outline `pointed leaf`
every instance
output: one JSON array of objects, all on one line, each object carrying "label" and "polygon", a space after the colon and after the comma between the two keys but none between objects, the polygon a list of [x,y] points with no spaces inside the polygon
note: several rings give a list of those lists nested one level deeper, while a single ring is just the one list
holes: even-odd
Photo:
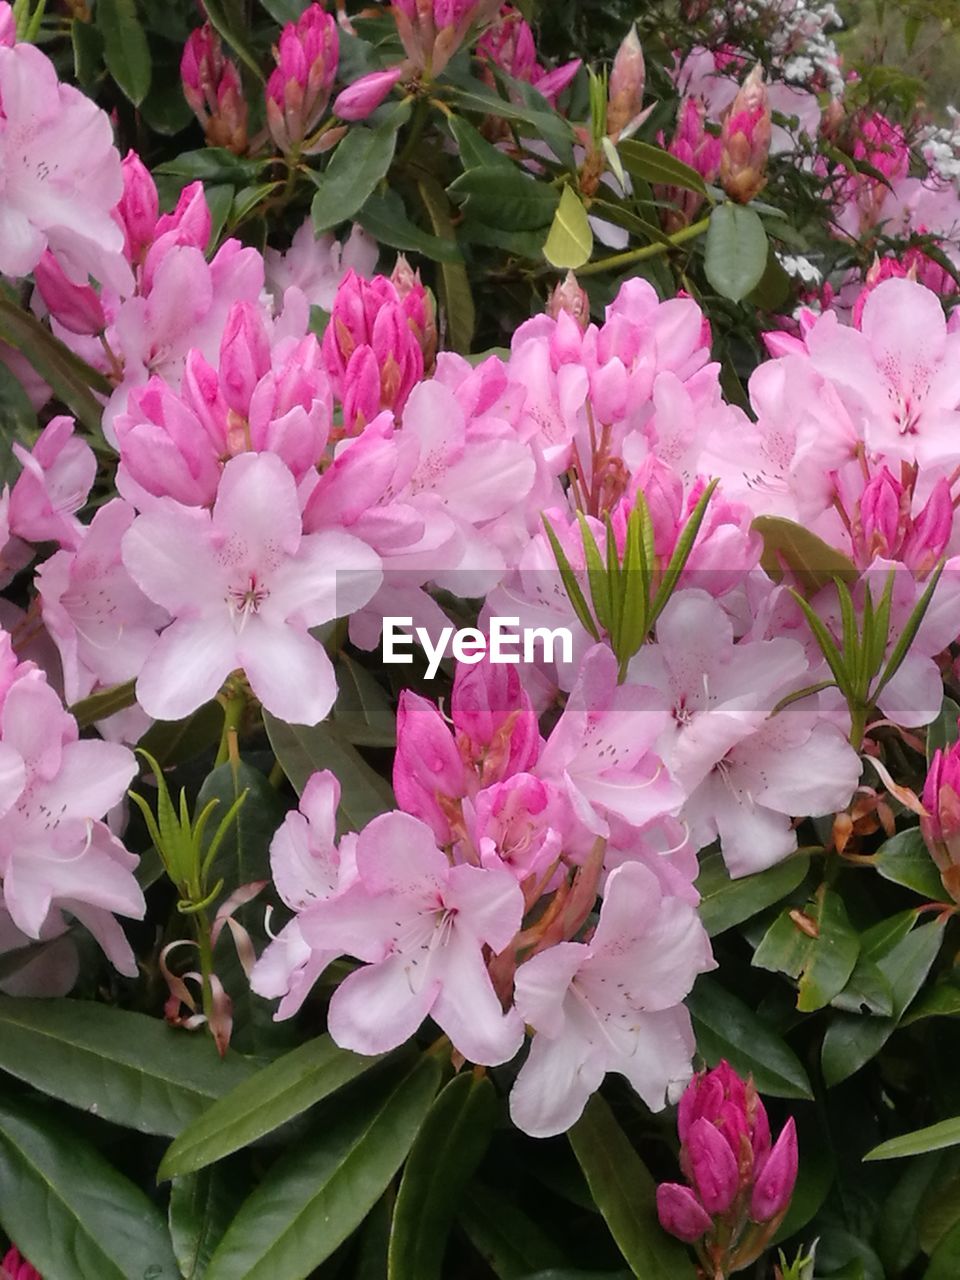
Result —
[{"label": "pointed leaf", "polygon": [[643,1280],[694,1280],[696,1273],[684,1247],[661,1228],[657,1217],[654,1180],[624,1133],[609,1106],[599,1094],[593,1094],[581,1117],[568,1132],[568,1138],[589,1185],[591,1193],[624,1257],[635,1275]]},{"label": "pointed leaf", "polygon": [[813,916],[818,929],[818,937],[809,939],[810,945],[799,981],[797,1008],[800,1012],[812,1012],[825,1006],[844,989],[853,972],[860,950],[859,939],[849,920],[844,902],[837,892],[823,884],[818,892],[813,907]]},{"label": "pointed leaf", "polygon": [[328,165],[322,173],[310,173],[318,188],[312,203],[312,215],[315,233],[319,234],[339,225],[357,213],[389,169],[395,152],[400,121],[392,116],[376,130],[354,125],[338,144]]},{"label": "pointed leaf", "polygon": [[272,1167],[260,1185],[245,1202],[213,1256],[206,1280],[303,1280],[351,1234],[376,1203],[406,1157],[432,1103],[440,1081],[440,1065],[435,1057],[425,1056],[387,1095],[361,1108],[355,1104],[332,1124],[300,1141]]},{"label": "pointed leaf", "polygon": [[809,868],[809,858],[803,855],[795,855],[762,872],[733,880],[727,872],[720,853],[711,853],[702,858],[697,887],[701,897],[699,911],[702,922],[710,935],[715,936],[736,925],[745,921],[778,902],[796,889],[803,881]]},{"label": "pointed leaf", "polygon": [[95,15],[97,25],[103,36],[105,62],[112,76],[127,98],[136,106],[140,105],[150,89],[152,65],[145,32],[138,18],[135,0],[97,0]]},{"label": "pointed leaf", "polygon": [[760,282],[766,269],[768,246],[766,231],[757,213],[749,207],[728,202],[721,205],[713,210],[707,232],[705,252],[705,272],[708,280],[721,296],[737,302],[747,297]]},{"label": "pointed leaf", "polygon": [[954,1146],[960,1145],[960,1117],[954,1117],[886,1141],[873,1148],[863,1157],[864,1161],[875,1161],[913,1156]]},{"label": "pointed leaf", "polygon": [[476,1250],[500,1280],[528,1280],[531,1273],[548,1268],[562,1266],[565,1260],[563,1252],[552,1235],[521,1210],[512,1197],[474,1181],[468,1188],[462,1200],[458,1216],[460,1225]]},{"label": "pointed leaf", "polygon": [[696,192],[708,198],[708,192],[702,177],[698,172],[677,159],[663,148],[634,139],[628,139],[619,144],[618,150],[625,168],[632,174],[652,184],[675,186]]},{"label": "pointed leaf", "polygon": [[764,546],[761,562],[762,566],[775,581],[780,581],[785,569],[793,573],[806,595],[813,595],[839,576],[848,582],[858,575],[851,561],[801,525],[781,517],[761,516],[754,519],[751,528],[761,536]]},{"label": "pointed leaf", "polygon": [[171,1188],[168,1219],[171,1240],[182,1277],[186,1280],[202,1280],[213,1254],[243,1199],[242,1182],[238,1182],[235,1169],[213,1168],[175,1180]]},{"label": "pointed leaf", "polygon": [[88,1141],[75,1132],[55,1112],[6,1099],[0,1105],[0,1225],[42,1274],[52,1280],[125,1280],[150,1276],[150,1280],[177,1280],[179,1273],[163,1218],[142,1191],[110,1165]]},{"label": "pointed leaf", "polygon": [[83,1110],[140,1132],[174,1135],[201,1115],[209,1105],[253,1073],[253,1067],[235,1053],[221,1060],[209,1038],[176,1031],[160,1019],[91,1002],[67,999],[31,999],[0,996],[0,1067],[38,1089]]},{"label": "pointed leaf", "polygon": [[258,1140],[332,1094],[379,1062],[382,1058],[361,1056],[335,1046],[329,1035],[325,1034],[299,1046],[247,1078],[217,1101],[182,1132],[166,1153],[158,1171],[159,1180],[194,1172]]},{"label": "pointed leaf", "polygon": [[593,248],[593,234],[583,203],[574,189],[569,185],[565,185],[544,246],[544,256],[551,265],[560,270],[577,269],[589,261]]},{"label": "pointed leaf", "polygon": [[918,827],[911,827],[897,833],[882,844],[873,856],[873,863],[880,875],[887,880],[913,890],[929,901],[937,901],[943,897],[943,888],[939,873],[929,854]]},{"label": "pointed leaf", "polygon": [[434,261],[462,263],[462,255],[456,243],[424,230],[409,218],[399,193],[387,188],[383,193],[374,192],[366,201],[356,219],[378,242],[406,252],[416,252]]}]

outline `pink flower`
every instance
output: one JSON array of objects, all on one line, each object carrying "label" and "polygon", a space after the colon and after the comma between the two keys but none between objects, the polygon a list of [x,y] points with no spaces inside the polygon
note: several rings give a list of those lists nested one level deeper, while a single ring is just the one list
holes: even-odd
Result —
[{"label": "pink flower", "polygon": [[11,1280],[43,1280],[39,1273],[21,1255],[16,1248],[11,1248],[0,1263],[0,1271]]},{"label": "pink flower", "polygon": [[82,536],[82,527],[75,514],[85,503],[96,476],[96,459],[89,445],[74,434],[75,424],[72,418],[60,416],[49,421],[30,452],[15,442],[13,449],[23,469],[11,492],[9,515],[12,530],[19,536],[30,542],[54,541],[65,547],[76,548]]},{"label": "pink flower", "polygon": [[129,270],[122,255],[123,235],[110,214],[122,193],[120,157],[114,146],[111,126],[106,114],[73,86],[61,84],[51,61],[31,43],[10,46],[0,43],[0,98],[4,108],[0,120],[0,272],[15,277],[26,276],[37,264],[48,247],[73,284],[86,285],[89,276],[120,290],[129,286]]},{"label": "pink flower", "polygon": [[336,813],[340,796],[340,783],[329,770],[312,774],[302,794],[298,810],[289,812],[270,845],[271,874],[283,903],[296,913],[262,953],[251,974],[251,988],[267,999],[282,997],[274,1017],[278,1021],[295,1015],[326,966],[337,956],[336,950],[313,948],[303,935],[300,914],[317,901],[328,899],[354,880],[356,835],[345,836],[338,850],[335,839]]},{"label": "pink flower", "polygon": [[461,756],[477,771],[481,787],[530,769],[536,762],[542,746],[536,715],[529,697],[522,687],[517,667],[510,665],[495,665],[486,659],[472,666],[457,663],[451,700],[451,714]]},{"label": "pink flower", "polygon": [[506,870],[461,866],[451,867],[425,824],[406,814],[391,812],[373,820],[359,835],[356,852],[357,881],[332,898],[314,903],[301,917],[301,928],[309,943],[352,955],[366,963],[342,982],[331,1000],[328,1023],[331,1035],[341,1047],[368,1054],[386,1052],[413,1036],[425,1017],[432,1017],[468,1061],[491,1066],[511,1060],[523,1041],[523,1025],[515,1009],[504,1013],[485,966],[484,945],[496,953],[505,949],[520,926],[524,899],[515,878]]},{"label": "pink flower", "polygon": [[269,247],[264,254],[267,287],[279,302],[289,287],[295,287],[303,293],[309,303],[331,312],[339,284],[351,270],[363,279],[370,279],[375,269],[379,253],[378,245],[358,224],[354,224],[346,241],[341,244],[331,233],[316,238],[311,219],[307,218],[295,233],[289,250],[283,254]]},{"label": "pink flower", "polygon": [[369,599],[380,581],[379,558],[361,541],[341,533],[303,535],[294,478],[280,459],[270,454],[245,454],[231,459],[225,466],[212,512],[163,499],[135,521],[123,540],[123,563],[147,597],[168,610],[174,618],[149,656],[138,680],[138,698],[146,713],[161,719],[179,719],[214,696],[232,670],[243,668],[256,695],[271,713],[291,723],[314,724],[325,718],[337,694],[332,668],[322,644],[308,635],[308,629],[355,610]]},{"label": "pink flower", "polygon": [[752,1222],[765,1223],[781,1218],[788,1208],[796,1182],[798,1170],[798,1153],[795,1120],[790,1116],[772,1149],[757,1171],[751,1197],[749,1214]]},{"label": "pink flower", "polygon": [[339,54],[339,37],[335,17],[324,12],[320,4],[314,3],[304,10],[297,22],[288,23],[282,30],[276,51],[277,67],[270,77],[266,87],[266,106],[268,127],[276,145],[285,152],[297,149],[318,123],[325,110],[336,73]]},{"label": "pink flower", "polygon": [[405,66],[401,64],[384,71],[370,73],[361,77],[340,93],[333,104],[333,112],[342,119],[352,122],[362,120],[369,116],[387,97],[406,72]]},{"label": "pink flower", "polygon": [[133,873],[137,861],[100,820],[107,811],[120,803],[137,769],[134,757],[125,747],[92,739],[78,740],[77,725],[39,671],[27,663],[16,671],[0,706],[0,875],[4,902],[15,925],[29,938],[38,939],[49,929],[55,937],[65,910],[88,927],[119,971],[131,976],[137,973],[134,957],[114,914],[142,919],[145,901]]},{"label": "pink flower", "polygon": [[125,254],[132,264],[138,263],[144,250],[153,241],[159,215],[159,206],[157,190],[151,175],[135,152],[131,150],[122,161],[123,183],[123,192],[115,211],[115,216],[119,221],[125,234]]},{"label": "pink flower", "polygon": [[956,743],[945,750],[939,748],[935,751],[929,767],[922,794],[922,802],[926,815],[920,819],[920,827],[927,849],[941,873],[945,888],[954,898],[960,890],[960,791],[960,747]]},{"label": "pink flower", "polygon": [[95,335],[101,333],[106,326],[106,320],[100,299],[96,291],[89,285],[76,285],[68,278],[51,252],[46,250],[34,270],[34,277],[37,289],[47,309],[64,327],[77,334]]},{"label": "pink flower", "polygon": [[458,802],[467,792],[467,772],[451,733],[435,704],[408,690],[403,690],[400,695],[397,713],[397,744],[393,769],[393,786],[400,808],[429,824],[439,844],[449,844],[454,837],[451,822],[458,810]]},{"label": "pink flower", "polygon": [[518,967],[514,1002],[522,1017],[535,1031],[530,1052],[510,1095],[511,1118],[523,1131],[539,1138],[561,1133],[572,1125],[609,1070],[624,1075],[651,1110],[663,1108],[669,1086],[688,1078],[694,1043],[689,1017],[681,1003],[699,973],[713,966],[709,943],[693,906],[662,894],[654,874],[637,863],[629,863],[610,873],[596,930],[589,943],[565,942],[548,948]]}]

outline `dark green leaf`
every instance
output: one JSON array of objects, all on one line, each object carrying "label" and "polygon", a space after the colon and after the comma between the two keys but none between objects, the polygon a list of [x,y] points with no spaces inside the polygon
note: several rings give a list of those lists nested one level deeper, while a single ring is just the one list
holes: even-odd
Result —
[{"label": "dark green leaf", "polygon": [[[469,276],[463,260],[445,260],[439,265],[443,305],[446,314],[450,348],[462,354],[469,354],[476,322],[475,309]],[[448,199],[439,182],[425,175],[418,184],[420,194],[437,237],[452,245],[456,245],[456,235],[451,219]]]},{"label": "dark green leaf", "polygon": [[179,1274],[166,1227],[157,1209],[135,1185],[113,1168],[87,1140],[75,1133],[54,1113],[7,1100],[0,1104],[0,1225],[40,1272],[51,1280],[176,1280]]},{"label": "dark green leaf", "polygon": [[37,429],[37,418],[27,395],[19,380],[6,364],[0,363],[0,486],[12,484],[20,473],[20,464],[11,446],[15,443],[28,447],[33,443]]},{"label": "dark green leaf", "polygon": [[468,170],[455,180],[448,189],[452,196],[466,200],[465,209],[472,218],[496,228],[511,231],[528,231],[549,226],[559,205],[559,196],[553,188],[516,168],[507,171],[496,165]]},{"label": "dark green leaf", "polygon": [[763,538],[764,547],[761,562],[764,569],[778,582],[786,569],[794,574],[805,593],[811,596],[834,580],[835,575],[849,580],[856,575],[856,569],[851,561],[801,525],[782,517],[762,516],[754,519],[751,528]]},{"label": "dark green leaf", "polygon": [[110,73],[125,95],[135,105],[140,105],[150,89],[152,64],[146,36],[138,17],[135,0],[97,0],[95,15],[97,25],[103,36],[105,61]]},{"label": "dark green leaf", "polygon": [[454,115],[447,120],[459,151],[459,157],[465,169],[494,167],[511,171],[515,169],[515,165],[504,152],[492,145],[470,124],[462,116]]},{"label": "dark green leaf", "polygon": [[759,1092],[779,1097],[810,1099],[812,1094],[806,1072],[793,1051],[744,1003],[710,978],[701,976],[687,1001],[693,1019],[699,1051],[711,1067],[724,1058],[742,1075],[752,1074]]},{"label": "dark green leaf", "polygon": [[338,732],[350,743],[363,746],[392,747],[396,741],[396,716],[387,691],[366,668],[342,652],[337,663],[338,696],[332,713]]},{"label": "dark green leaf", "polygon": [[889,983],[875,962],[861,952],[849,981],[841,992],[830,1001],[831,1007],[858,1014],[865,1012],[885,1017],[893,1014],[893,997]]},{"label": "dark green leaf", "polygon": [[157,166],[155,173],[182,178],[188,181],[200,180],[206,183],[222,183],[243,186],[256,182],[264,166],[260,162],[244,160],[225,148],[206,147],[199,150],[182,153],[176,157]]},{"label": "dark green leaf", "polygon": [[25,999],[0,996],[0,1067],[35,1087],[76,1107],[141,1132],[174,1135],[204,1112],[212,1101],[222,1096],[252,1073],[253,1068],[235,1053],[221,1060],[209,1038],[177,1032],[160,1019],[91,1002],[65,999]]},{"label": "dark green leaf", "polygon": [[[71,21],[70,28],[74,59],[74,72],[78,83],[85,92],[90,93],[103,69],[104,42],[101,33],[93,23],[82,21],[76,18]],[[182,96],[182,91],[178,83],[178,90]]]},{"label": "dark green leaf", "polygon": [[135,705],[136,701],[136,680],[130,680],[123,684],[102,690],[73,704],[69,709],[81,729]]},{"label": "dark green leaf", "polygon": [[302,1113],[375,1065],[381,1058],[361,1056],[339,1048],[325,1035],[299,1046],[243,1081],[211,1106],[186,1129],[169,1148],[157,1173],[160,1180],[196,1171],[254,1142]]},{"label": "dark green leaf", "polygon": [[353,125],[338,145],[324,172],[311,174],[318,188],[312,204],[312,215],[315,233],[319,234],[339,225],[356,214],[387,172],[394,157],[400,120],[392,116],[387,122],[376,129]]},{"label": "dark green leaf", "polygon": [[540,106],[523,105],[506,99],[475,80],[471,80],[468,87],[452,87],[451,98],[463,110],[529,124],[541,131],[551,135],[556,134],[559,140],[573,141],[572,127],[538,95]]},{"label": "dark green leaf", "polygon": [[857,1071],[878,1053],[893,1032],[906,1009],[916,995],[937,955],[943,938],[943,924],[939,921],[933,921],[913,930],[890,951],[878,961],[878,966],[890,985],[893,999],[893,1015],[887,1018],[839,1014],[827,1029],[822,1046],[822,1068],[827,1086],[839,1084]]},{"label": "dark green leaf", "polygon": [[883,844],[874,856],[873,861],[880,875],[892,882],[911,889],[928,900],[937,901],[943,897],[943,889],[939,873],[928,852],[918,827],[911,827],[897,833]]},{"label": "dark green leaf", "polygon": [[901,1025],[907,1026],[926,1018],[937,1017],[954,1017],[960,1013],[960,986],[952,973],[943,976],[917,998],[901,1020]]},{"label": "dark green leaf", "polygon": [[447,1238],[466,1186],[490,1142],[498,1110],[495,1090],[489,1078],[463,1073],[453,1078],[436,1099],[412,1147],[399,1188],[392,1221],[388,1258],[388,1280],[441,1280]]},{"label": "dark green leaf", "polygon": [[205,1275],[211,1258],[241,1202],[243,1193],[233,1170],[214,1168],[174,1180],[171,1188],[168,1221],[172,1243],[183,1280],[200,1280]]},{"label": "dark green leaf", "polygon": [[727,202],[714,209],[707,230],[705,253],[705,272],[708,280],[720,295],[735,302],[741,301],[759,285],[766,269],[768,245],[765,229],[759,216],[748,207]]},{"label": "dark green leaf", "polygon": [[813,1012],[823,1007],[842,991],[853,973],[860,950],[859,937],[850,925],[845,905],[837,892],[824,885],[819,889],[811,912],[818,929],[818,937],[809,939],[810,944],[799,982],[797,1009],[802,1012]]},{"label": "dark green leaf", "polygon": [[246,10],[242,0],[203,0],[203,8],[211,25],[232,48],[252,73],[256,79],[262,82],[264,78],[257,53],[250,45],[248,37]]},{"label": "dark green leaf", "polygon": [[512,1198],[474,1181],[463,1197],[458,1216],[459,1222],[475,1248],[500,1280],[522,1280],[532,1272],[562,1266],[565,1261],[562,1251],[551,1234],[532,1220],[517,1206]]},{"label": "dark green leaf", "polygon": [[210,701],[182,721],[155,721],[139,743],[162,766],[180,763],[194,758],[206,749],[217,744],[221,734],[223,722],[223,708],[215,701]]},{"label": "dark green leaf", "polygon": [[424,1056],[388,1095],[366,1108],[353,1107],[332,1124],[300,1141],[271,1170],[241,1208],[214,1255],[206,1277],[211,1280],[303,1280],[350,1235],[376,1203],[406,1157],[430,1107],[440,1081],[440,1065],[435,1057]]},{"label": "dark green leaf", "polygon": [[204,851],[209,847],[221,820],[243,793],[247,791],[247,797],[236,814],[217,851],[209,875],[211,884],[223,878],[225,894],[251,882],[270,878],[269,845],[287,810],[277,792],[263,773],[241,760],[236,766],[226,763],[214,769],[205,779],[197,797],[196,810],[200,813],[213,798],[219,802],[205,831]]},{"label": "dark green leaf", "polygon": [[940,1240],[930,1259],[930,1264],[923,1276],[923,1280],[955,1280],[960,1272],[960,1222],[956,1222]]},{"label": "dark green leaf", "polygon": [[958,720],[960,720],[960,706],[952,699],[944,697],[939,716],[928,726],[926,748],[928,766],[932,759],[934,752],[938,749],[944,749],[958,740]]},{"label": "dark green leaf", "polygon": [[702,922],[710,935],[715,936],[734,926],[743,922],[780,901],[795,890],[803,881],[809,869],[809,858],[804,855],[795,855],[764,871],[734,880],[730,878],[719,851],[703,856],[697,887],[701,897],[699,909]]},{"label": "dark green leaf", "polygon": [[367,199],[357,217],[357,221],[380,243],[404,251],[415,252],[436,262],[462,262],[462,256],[456,243],[425,231],[411,220],[407,214],[401,198],[397,192],[388,189],[382,193],[375,192]]},{"label": "dark green leaf", "polygon": [[599,1094],[593,1094],[581,1117],[568,1132],[568,1137],[589,1185],[591,1193],[621,1252],[636,1276],[648,1280],[694,1280],[695,1272],[684,1247],[662,1230],[657,1217],[654,1180],[625,1135],[608,1105]]},{"label": "dark green leaf", "polygon": [[337,733],[336,726],[328,722],[312,727],[287,725],[264,712],[264,721],[273,750],[286,775],[296,790],[301,794],[312,773],[330,768],[340,782],[341,798],[338,821],[341,830],[359,831],[374,817],[393,807],[393,794],[390,785],[366,763],[355,749]]}]

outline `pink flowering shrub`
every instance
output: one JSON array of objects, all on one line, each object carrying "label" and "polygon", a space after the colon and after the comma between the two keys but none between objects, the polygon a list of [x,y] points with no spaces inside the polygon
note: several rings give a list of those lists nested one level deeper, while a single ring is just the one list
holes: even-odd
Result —
[{"label": "pink flowering shrub", "polygon": [[836,51],[833,6],[809,0],[648,7],[629,24],[619,7],[435,0],[159,10],[142,2],[63,11],[0,0],[0,423],[8,441],[0,494],[0,1279],[352,1276],[639,1276],[659,1280],[945,1277],[955,1272],[954,919],[960,909],[960,312],[960,142],[950,125],[875,96]]}]

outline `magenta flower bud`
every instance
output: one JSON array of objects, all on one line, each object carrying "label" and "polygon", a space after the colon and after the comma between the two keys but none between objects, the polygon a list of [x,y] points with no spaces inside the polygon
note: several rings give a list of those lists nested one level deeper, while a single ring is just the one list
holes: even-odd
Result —
[{"label": "magenta flower bud", "polygon": [[37,288],[51,316],[72,333],[83,335],[93,335],[101,333],[106,326],[106,320],[99,296],[90,285],[75,285],[67,277],[50,250],[45,250],[34,270],[34,277]]},{"label": "magenta flower bud", "polygon": [[43,1280],[42,1276],[30,1263],[26,1261],[15,1247],[11,1247],[0,1262],[0,1275],[11,1280]]},{"label": "magenta flower bud", "polygon": [[367,424],[373,420],[381,410],[381,386],[380,369],[375,354],[369,345],[363,344],[355,349],[346,365],[341,396],[343,407],[343,420],[346,433],[351,436],[359,434]]},{"label": "magenta flower bud", "polygon": [[798,1169],[798,1150],[795,1123],[792,1115],[787,1121],[770,1153],[763,1162],[755,1178],[750,1205],[750,1218],[756,1223],[765,1223],[778,1218],[786,1211],[794,1190]]},{"label": "magenta flower bud", "polygon": [[262,310],[259,306],[248,302],[235,303],[229,312],[220,347],[219,374],[222,393],[229,407],[244,418],[248,416],[251,397],[257,384],[271,367],[271,348]]},{"label": "magenta flower bud", "polygon": [[202,181],[196,181],[183,188],[173,213],[163,215],[157,220],[155,231],[156,240],[174,233],[174,243],[182,245],[191,245],[205,252],[211,234],[212,220]]},{"label": "magenta flower bud", "polygon": [[159,211],[158,194],[153,178],[136,153],[130,150],[122,163],[124,190],[116,209],[116,214],[125,234],[125,248],[128,259],[132,262],[138,262],[144,250],[152,241],[156,230]]},{"label": "magenta flower bud", "polygon": [[607,115],[607,135],[615,141],[630,125],[641,112],[645,81],[645,65],[642,47],[634,24],[622,42],[615,57],[609,80]]},{"label": "magenta flower bud", "polygon": [[771,112],[762,66],[758,63],[746,78],[723,120],[721,137],[722,151],[720,166],[720,182],[727,195],[738,203],[749,203],[766,185],[765,169],[769,153],[772,127]]},{"label": "magenta flower bud", "polygon": [[499,16],[484,33],[477,46],[477,55],[488,59],[514,78],[531,83],[538,69],[534,36],[531,28],[516,8],[504,5]]},{"label": "magenta flower bud", "polygon": [[664,1183],[657,1187],[656,1197],[658,1218],[663,1229],[684,1242],[692,1244],[702,1238],[713,1225],[711,1218],[690,1188],[674,1183]]},{"label": "magenta flower bud", "polygon": [[431,294],[421,282],[419,270],[413,271],[403,254],[399,254],[390,279],[403,306],[403,312],[422,350],[424,371],[431,371],[435,362],[438,340],[435,303]]},{"label": "magenta flower bud", "polygon": [[517,668],[508,664],[493,664],[487,658],[473,665],[458,664],[451,697],[451,713],[461,757],[478,770],[483,786],[531,769],[539,757],[541,742],[536,715],[529,697],[522,687]]},{"label": "magenta flower bud", "polygon": [[945,750],[936,749],[930,765],[922,794],[922,803],[927,815],[920,818],[920,829],[928,850],[939,870],[946,890],[955,901],[960,901],[960,743],[955,743]]},{"label": "magenta flower bud", "polygon": [[859,501],[859,525],[861,533],[859,550],[859,557],[864,568],[877,556],[890,557],[898,550],[902,538],[906,515],[903,508],[903,487],[884,465],[871,479],[865,487]]},{"label": "magenta flower bud", "polygon": [[397,744],[393,772],[393,786],[399,807],[430,825],[440,844],[448,844],[454,838],[451,823],[458,802],[466,793],[466,771],[451,733],[436,705],[406,689],[400,695],[397,716]]},{"label": "magenta flower bud", "polygon": [[186,42],[181,60],[181,78],[185,98],[204,129],[209,145],[225,147],[240,154],[247,146],[247,106],[243,96],[240,78],[236,65],[223,54],[221,40],[208,23],[193,31]]},{"label": "magenta flower bud", "polygon": [[16,24],[11,5],[4,0],[0,5],[0,46],[11,47],[16,43]]},{"label": "magenta flower bud", "polygon": [[712,1214],[722,1214],[730,1208],[739,1190],[740,1177],[737,1159],[728,1140],[715,1125],[705,1118],[699,1118],[691,1124],[684,1146],[692,1182],[705,1209]]},{"label": "magenta flower bud", "polygon": [[390,408],[399,416],[415,384],[423,378],[424,366],[422,349],[404,314],[402,305],[382,308],[374,323],[371,344],[381,370],[381,403],[383,408]]},{"label": "magenta flower bud", "polygon": [[[705,131],[706,111],[702,98],[690,96],[683,99],[678,115],[674,136],[667,149],[672,155],[700,173],[707,183],[714,183],[719,173],[723,148],[721,139]],[[662,217],[666,230],[674,231],[692,222],[703,202],[703,197],[694,192],[677,187],[657,185],[654,190],[657,197],[670,202],[675,208],[664,210]],[[662,134],[659,140],[664,145]]]},{"label": "magenta flower bud", "polygon": [[925,573],[930,571],[944,553],[952,533],[954,514],[950,485],[946,477],[940,477],[935,484],[926,504],[918,516],[911,522],[909,530],[901,548],[900,557],[914,572]]},{"label": "magenta flower bud", "polygon": [[339,59],[339,38],[336,20],[315,2],[307,8],[296,23],[289,23],[282,31],[275,54],[277,65],[266,86],[266,107],[268,127],[277,146],[285,153],[296,149],[316,126],[327,106]]},{"label": "magenta flower bud", "polygon": [[334,113],[342,119],[350,121],[358,121],[366,118],[385,101],[394,87],[402,78],[406,70],[402,64],[386,70],[365,75],[343,90],[336,99],[333,107]]}]

